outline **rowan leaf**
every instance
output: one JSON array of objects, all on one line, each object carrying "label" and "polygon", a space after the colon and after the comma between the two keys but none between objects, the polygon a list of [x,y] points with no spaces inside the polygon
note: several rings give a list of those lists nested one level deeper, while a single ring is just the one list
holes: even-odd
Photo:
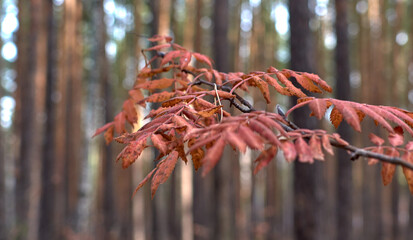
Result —
[{"label": "rowan leaf", "polygon": [[253,174],[255,175],[256,174],[263,168],[268,165],[271,161],[276,155],[278,151],[278,147],[274,145],[271,146],[271,147],[262,152],[261,153],[255,161],[256,162],[258,163],[254,169],[254,170]]},{"label": "rowan leaf", "polygon": [[313,82],[310,78],[308,78],[304,75],[297,74],[296,72],[289,70],[291,76],[293,76],[297,81],[300,85],[306,89],[311,92],[322,93],[322,92]]},{"label": "rowan leaf", "polygon": [[104,138],[106,142],[106,144],[108,144],[113,140],[114,132],[114,128],[113,124],[111,125],[110,126],[104,134]]},{"label": "rowan leaf", "polygon": [[193,52],[192,55],[198,62],[206,63],[210,68],[213,68],[212,64],[212,60],[208,57],[202,54]]},{"label": "rowan leaf", "polygon": [[151,134],[151,139],[154,145],[162,154],[166,154],[168,151],[168,144],[160,134]]},{"label": "rowan leaf", "polygon": [[[409,187],[410,192],[413,194],[413,170],[408,169],[407,167],[403,167],[403,173],[405,177]],[[403,157],[403,158],[405,161],[413,164],[413,151],[412,153],[413,147],[413,143],[411,140],[406,146],[407,151]]]},{"label": "rowan leaf", "polygon": [[212,147],[208,149],[208,150],[205,156],[202,160],[203,169],[202,174],[204,176],[212,170],[218,162],[222,155],[225,146],[225,142],[224,137],[219,137],[216,141]]},{"label": "rowan leaf", "polygon": [[312,135],[312,136],[309,142],[309,145],[314,159],[320,160],[324,160],[324,155],[321,148],[321,142],[319,138],[315,135]]},{"label": "rowan leaf", "polygon": [[253,75],[252,75],[248,81],[248,83],[252,86],[258,87],[259,91],[260,90],[264,97],[267,103],[270,103],[271,101],[269,91],[268,84],[257,76]]},{"label": "rowan leaf", "polygon": [[302,137],[298,137],[295,143],[295,147],[297,152],[298,152],[299,161],[302,162],[307,162],[312,163],[314,162],[312,153],[311,149]]},{"label": "rowan leaf", "polygon": [[225,139],[229,144],[235,148],[236,148],[243,153],[245,153],[247,145],[246,144],[238,134],[229,130],[228,129],[225,133]]},{"label": "rowan leaf", "polygon": [[[385,186],[391,183],[393,177],[396,169],[396,165],[392,164],[393,163],[382,162],[382,168],[381,172],[383,183]],[[399,155],[397,151],[397,150],[391,148],[387,154],[393,156],[397,156]],[[398,154],[395,154],[396,153]]]},{"label": "rowan leaf", "polygon": [[396,126],[394,129],[394,133],[389,133],[389,137],[388,138],[391,145],[395,147],[402,145],[404,142],[403,130],[400,126]]},{"label": "rowan leaf", "polygon": [[[190,152],[195,171],[196,171],[200,168],[202,164],[201,165],[201,160],[202,160],[205,154],[204,150],[202,148],[198,147],[199,148],[194,149],[191,151]],[[188,141],[188,147],[191,148],[195,143],[195,138],[193,138]]]},{"label": "rowan leaf", "polygon": [[310,109],[311,109],[316,117],[321,120],[324,116],[325,112],[327,108],[327,104],[325,100],[321,99],[313,99],[309,104]]},{"label": "rowan leaf", "polygon": [[164,183],[169,177],[173,171],[177,162],[178,158],[179,155],[177,151],[172,151],[162,162],[161,161],[157,167],[157,170],[151,181],[151,194],[152,198],[153,198],[160,184]]},{"label": "rowan leaf", "polygon": [[149,90],[162,89],[170,87],[175,81],[175,79],[163,78],[161,79],[160,79],[148,81],[144,83],[136,85],[137,88],[147,89]]},{"label": "rowan leaf", "polygon": [[281,144],[281,148],[283,152],[285,158],[287,162],[291,162],[295,160],[297,155],[297,152],[295,146],[292,142],[287,141],[283,141]]},{"label": "rowan leaf", "polygon": [[176,93],[174,92],[162,91],[164,92],[154,93],[150,95],[150,96],[146,98],[146,102],[162,102],[168,100],[176,95]]},{"label": "rowan leaf", "polygon": [[207,109],[197,112],[197,113],[199,116],[207,118],[212,116],[221,110],[222,106],[220,106],[222,105],[211,108]]},{"label": "rowan leaf", "polygon": [[108,129],[115,124],[113,123],[115,122],[110,122],[101,127],[97,129],[92,137],[92,138],[100,134]]},{"label": "rowan leaf", "polygon": [[322,138],[322,143],[323,147],[330,155],[334,155],[334,152],[332,146],[331,146],[329,137],[327,135],[323,135]]},{"label": "rowan leaf", "polygon": [[130,142],[119,154],[116,160],[117,162],[122,159],[122,167],[125,168],[129,167],[131,164],[135,162],[142,152],[147,146],[146,143],[147,138],[148,137],[144,136],[139,139],[135,141]]},{"label": "rowan leaf", "polygon": [[143,50],[146,51],[158,51],[162,49],[168,48],[172,45],[168,43],[169,44],[163,44],[157,45]]},{"label": "rowan leaf", "polygon": [[361,132],[361,128],[359,118],[356,111],[355,110],[351,105],[346,103],[345,101],[341,101],[334,99],[330,99],[330,100],[341,113],[348,124],[353,127],[356,131]]},{"label": "rowan leaf", "polygon": [[370,141],[374,144],[380,146],[384,144],[385,140],[372,133],[370,133],[369,136]]},{"label": "rowan leaf", "polygon": [[157,169],[158,168],[154,168],[139,184],[136,188],[133,194],[133,197],[137,192],[137,191],[145,185],[149,180],[155,172]]},{"label": "rowan leaf", "polygon": [[125,114],[123,111],[121,112],[115,116],[114,121],[115,130],[118,134],[122,134],[122,133],[126,132],[125,127]]},{"label": "rowan leaf", "polygon": [[133,124],[137,122],[138,120],[138,114],[135,107],[134,103],[129,99],[130,100],[126,100],[123,105],[123,110],[125,114],[126,118],[127,121],[131,124]]},{"label": "rowan leaf", "polygon": [[280,85],[276,79],[272,77],[267,74],[264,74],[264,78],[270,85],[274,87],[276,91],[283,95],[290,96],[294,95],[286,88]]},{"label": "rowan leaf", "polygon": [[240,125],[238,129],[238,133],[242,139],[251,149],[263,150],[264,148],[264,143],[262,139],[249,128],[245,126],[241,125]]},{"label": "rowan leaf", "polygon": [[280,145],[281,144],[277,136],[273,133],[271,129],[267,128],[264,124],[254,119],[250,119],[249,122],[249,127],[271,143],[276,145]]},{"label": "rowan leaf", "polygon": [[136,103],[142,100],[144,97],[142,93],[139,89],[133,89],[128,92],[133,101]]}]

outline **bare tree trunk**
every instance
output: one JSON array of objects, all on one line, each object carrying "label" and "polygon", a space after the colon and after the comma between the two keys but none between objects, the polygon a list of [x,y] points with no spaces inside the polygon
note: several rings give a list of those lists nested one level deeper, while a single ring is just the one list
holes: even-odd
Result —
[{"label": "bare tree trunk", "polygon": [[42,169],[42,189],[40,203],[40,212],[39,239],[57,239],[59,231],[61,231],[56,224],[58,221],[57,210],[60,206],[56,204],[57,187],[55,179],[53,178],[54,174],[56,154],[55,153],[55,141],[56,141],[54,132],[56,129],[56,106],[53,98],[55,93],[56,81],[56,46],[57,42],[56,35],[56,28],[55,17],[53,11],[53,2],[46,2],[44,8],[48,33],[47,34],[47,48],[48,50],[46,54],[47,58],[46,93],[46,123],[45,136],[43,148]]},{"label": "bare tree trunk", "polygon": [[[301,163],[296,160],[294,164],[294,233],[295,239],[305,240],[308,239],[318,239],[317,232],[318,211],[322,205],[317,204],[320,197],[316,196],[320,193],[316,183],[316,176],[322,174],[320,163],[316,163],[312,165]],[[313,63],[313,49],[311,37],[312,34],[309,27],[310,13],[307,0],[289,0],[290,22],[290,30],[291,34],[290,38],[291,68],[297,71],[313,72]],[[313,128],[317,126],[314,120],[308,118],[309,111],[294,112],[293,118],[295,122],[299,127],[306,128]],[[292,97],[292,103],[295,103],[295,99]]]},{"label": "bare tree trunk", "polygon": [[[337,239],[343,240],[352,238],[352,164],[349,160],[348,154],[344,150],[340,150],[337,152],[336,187],[337,206],[336,214],[337,222],[336,220]],[[336,29],[337,43],[335,55],[336,73],[336,90],[335,94],[337,99],[347,100],[351,98],[351,91],[349,75],[350,75],[349,48],[348,36],[347,9],[347,1],[343,0],[335,0],[336,17],[335,28]],[[337,131],[344,139],[351,142],[351,130],[349,124],[342,124]]]}]

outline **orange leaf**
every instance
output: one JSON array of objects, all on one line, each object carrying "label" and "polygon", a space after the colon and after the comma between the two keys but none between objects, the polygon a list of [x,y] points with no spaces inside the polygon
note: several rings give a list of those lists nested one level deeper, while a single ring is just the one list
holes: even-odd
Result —
[{"label": "orange leaf", "polygon": [[183,69],[188,66],[191,60],[191,52],[187,51],[183,53],[180,58],[180,65],[181,69]]},{"label": "orange leaf", "polygon": [[164,65],[172,61],[176,58],[180,56],[182,53],[182,51],[180,50],[175,50],[167,52],[163,58],[162,57],[161,65]]},{"label": "orange leaf", "polygon": [[146,136],[144,136],[139,139],[128,144],[119,154],[116,160],[117,161],[122,160],[122,167],[125,168],[129,167],[131,164],[135,162],[135,160],[139,157],[143,150],[147,147],[146,142]]},{"label": "orange leaf", "polygon": [[106,144],[109,144],[113,139],[114,132],[114,128],[113,123],[108,130],[104,133],[104,138],[106,142]]},{"label": "orange leaf", "polygon": [[384,141],[385,143],[384,139],[383,139],[372,133],[370,133],[369,136],[370,141],[374,144],[379,146],[383,145]]},{"label": "orange leaf", "polygon": [[147,103],[148,102],[162,102],[168,100],[174,96],[175,96],[176,93],[174,92],[163,91],[163,92],[151,94],[148,98],[146,98]]},{"label": "orange leaf", "polygon": [[[413,194],[413,170],[411,170],[405,167],[403,167],[403,172],[408,184],[410,192]],[[411,152],[413,149],[413,142],[409,142],[406,146],[407,151],[405,155],[404,154],[403,159],[407,162],[413,163],[413,152]]]},{"label": "orange leaf", "polygon": [[290,70],[290,74],[295,78],[300,85],[309,91],[319,93],[323,92],[311,81],[311,80],[304,75],[300,75],[296,73],[295,72]]},{"label": "orange leaf", "polygon": [[276,91],[283,95],[290,96],[292,96],[292,93],[288,91],[288,89],[281,86],[276,79],[266,74],[265,73],[264,78],[270,85],[274,87]]},{"label": "orange leaf", "polygon": [[268,149],[267,149],[261,153],[255,161],[256,162],[258,162],[257,166],[255,168],[253,173],[254,175],[258,173],[263,167],[267,166],[270,162],[276,155],[278,151],[278,147],[274,145],[273,145]]},{"label": "orange leaf", "polygon": [[154,168],[139,184],[135,190],[133,194],[133,197],[137,192],[137,191],[145,185],[155,172],[157,169],[158,168]]},{"label": "orange leaf", "polygon": [[114,122],[110,122],[101,127],[97,129],[93,136],[92,137],[92,138],[100,134],[105,131],[113,125],[114,125]]},{"label": "orange leaf", "polygon": [[383,183],[385,186],[391,183],[394,173],[395,173],[396,165],[390,163],[384,162],[382,162],[382,169],[381,171]]},{"label": "orange leaf", "polygon": [[271,129],[267,128],[264,124],[254,119],[250,119],[249,121],[249,125],[251,129],[255,131],[264,138],[268,140],[271,144],[279,145],[281,144],[277,136],[273,133]]},{"label": "orange leaf", "polygon": [[175,81],[175,79],[163,78],[161,79],[160,79],[148,81],[144,83],[136,85],[137,88],[141,88],[151,90],[158,89],[162,89],[170,87]]},{"label": "orange leaf", "polygon": [[253,76],[255,75],[251,76],[248,82],[251,86],[255,86],[259,88],[259,89],[262,93],[264,97],[265,98],[267,103],[270,103],[271,101],[269,91],[268,84],[257,76]]},{"label": "orange leaf", "polygon": [[209,95],[211,95],[217,97],[216,94],[217,96],[216,92],[218,92],[218,96],[222,99],[230,99],[235,97],[235,95],[231,94],[228,92],[220,90],[214,91],[216,90],[212,90],[207,92],[205,92]]},{"label": "orange leaf", "polygon": [[177,151],[172,151],[163,161],[158,164],[157,169],[158,169],[152,179],[151,188],[151,194],[152,198],[153,198],[160,184],[164,183],[169,177],[173,171],[177,162],[178,158],[179,155]]},{"label": "orange leaf", "polygon": [[[204,150],[201,148],[197,148],[191,151],[190,152],[192,159],[193,164],[196,171],[201,167],[201,161],[204,156]],[[193,138],[188,141],[188,147],[191,148],[195,143],[195,138]]]},{"label": "orange leaf", "polygon": [[207,118],[212,116],[216,113],[219,112],[222,107],[221,105],[219,106],[218,106],[211,108],[207,109],[197,112],[197,113],[199,116]]},{"label": "orange leaf", "polygon": [[338,127],[342,121],[343,120],[343,116],[342,115],[336,107],[334,107],[331,112],[330,115],[330,120],[332,124],[333,124],[335,128],[339,128]]},{"label": "orange leaf", "polygon": [[355,109],[349,104],[345,101],[342,101],[334,99],[330,99],[330,100],[341,113],[348,124],[353,127],[356,131],[361,132],[360,120]]},{"label": "orange leaf", "polygon": [[185,95],[183,96],[175,97],[165,101],[165,102],[162,103],[162,107],[171,107],[181,102],[188,102],[195,98],[197,96],[193,95]]},{"label": "orange leaf", "polygon": [[194,52],[193,54],[192,52],[192,56],[194,56],[197,61],[205,63],[211,68],[213,68],[212,64],[212,60],[208,57],[202,54]]},{"label": "orange leaf", "polygon": [[129,99],[130,100],[126,100],[123,105],[123,110],[125,113],[126,118],[130,124],[133,124],[137,122],[138,120],[138,114],[135,107],[134,103]]},{"label": "orange leaf", "polygon": [[114,120],[115,130],[118,134],[122,134],[122,133],[126,132],[124,125],[125,123],[125,116],[124,112],[121,112],[115,116]]},{"label": "orange leaf", "polygon": [[220,137],[215,143],[208,151],[206,155],[203,159],[202,161],[203,169],[202,175],[204,176],[212,170],[218,162],[222,155],[225,145],[224,137]]},{"label": "orange leaf", "polygon": [[156,51],[166,48],[168,48],[172,45],[168,43],[169,44],[165,44],[157,45],[143,50],[146,51]]},{"label": "orange leaf", "polygon": [[133,100],[136,103],[143,99],[144,98],[142,92],[138,89],[133,89],[128,92],[130,96]]}]

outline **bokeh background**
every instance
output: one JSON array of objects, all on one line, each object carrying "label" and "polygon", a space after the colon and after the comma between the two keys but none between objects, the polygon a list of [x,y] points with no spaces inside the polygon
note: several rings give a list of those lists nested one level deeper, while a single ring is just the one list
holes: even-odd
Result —
[{"label": "bokeh background", "polygon": [[[152,201],[147,185],[132,198],[133,190],[154,165],[155,154],[149,150],[130,168],[124,169],[114,161],[122,146],[116,143],[106,146],[102,136],[91,138],[96,129],[112,119],[120,109],[144,60],[140,53],[141,49],[151,46],[147,38],[155,34],[172,35],[175,42],[189,49],[211,56],[220,71],[264,71],[270,66],[317,73],[337,90],[329,96],[375,104],[393,105],[413,111],[413,0],[402,0],[154,0],[0,0],[1,37],[0,80],[0,239],[365,239],[411,239],[413,235],[413,199],[399,168],[391,185],[383,188],[380,178],[380,165],[370,166],[362,159],[350,163],[348,156],[341,152],[324,163],[311,165],[288,164],[280,156],[254,177],[251,160],[258,154],[253,152],[242,155],[226,150],[225,156],[213,172],[204,178],[183,163],[176,168],[172,177],[160,187]],[[345,125],[337,130],[357,146],[369,146],[368,138],[362,134],[353,134]],[[265,107],[263,100],[252,92],[247,98],[261,108],[272,112],[274,105]],[[288,108],[290,100],[273,94],[273,102]],[[331,130],[332,126],[325,121],[322,126]],[[142,118],[149,108],[139,110]],[[297,122],[308,118],[297,116]]]}]

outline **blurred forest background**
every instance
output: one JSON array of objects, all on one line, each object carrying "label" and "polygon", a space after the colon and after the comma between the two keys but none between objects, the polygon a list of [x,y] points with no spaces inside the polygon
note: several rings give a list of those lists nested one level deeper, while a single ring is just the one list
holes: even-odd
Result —
[{"label": "blurred forest background", "polygon": [[[0,0],[1,12],[0,104],[1,116],[0,139],[0,239],[300,239],[410,239],[413,234],[413,199],[399,171],[389,187],[382,187],[379,165],[371,167],[363,160],[351,162],[345,153],[337,152],[337,158],[314,165],[287,164],[282,158],[278,158],[256,176],[252,176],[250,154],[241,155],[227,151],[225,157],[240,161],[221,161],[213,172],[204,178],[192,171],[192,166],[179,165],[172,176],[158,191],[151,201],[149,188],[145,187],[132,198],[133,190],[153,166],[154,155],[149,151],[129,169],[122,169],[115,159],[122,146],[116,143],[106,146],[102,137],[91,138],[95,130],[113,117],[119,111],[140,67],[145,63],[139,51],[151,45],[146,38],[157,33],[174,37],[175,41],[185,47],[212,57],[219,71],[263,71],[270,66],[317,73],[338,91],[331,96],[374,104],[394,105],[413,111],[413,1],[404,0],[136,0]],[[337,131],[358,146],[368,146],[368,136],[353,134],[344,126]],[[274,106],[265,107],[263,101],[251,93],[249,99],[262,109],[272,110]],[[300,126],[315,126],[299,114],[296,119]],[[290,99],[274,96],[274,101],[288,107]],[[140,109],[142,116],[149,110]],[[328,123],[323,123],[327,129],[332,129]]]}]

